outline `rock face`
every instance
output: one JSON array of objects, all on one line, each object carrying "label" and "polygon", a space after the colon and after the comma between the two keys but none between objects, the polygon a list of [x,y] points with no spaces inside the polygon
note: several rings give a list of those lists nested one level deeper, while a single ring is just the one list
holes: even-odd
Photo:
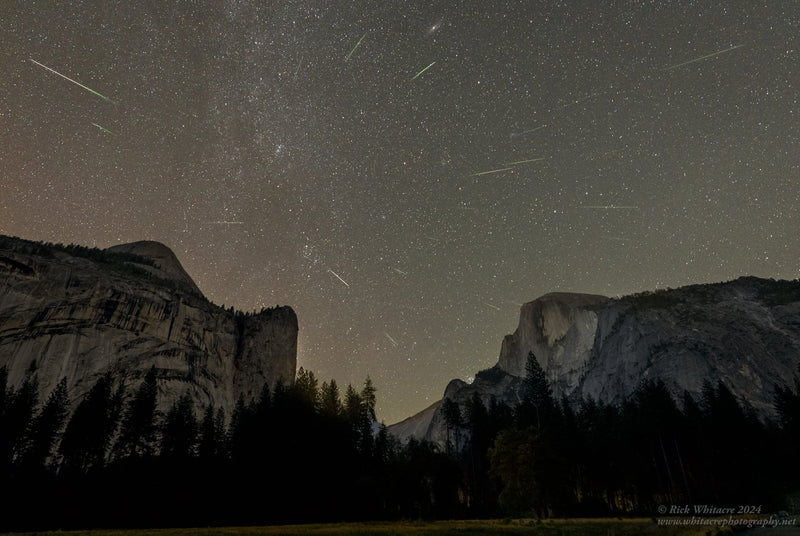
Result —
[{"label": "rock face", "polygon": [[66,376],[72,400],[79,400],[103,373],[112,372],[117,380],[124,380],[129,392],[134,389],[152,366],[158,370],[159,407],[166,408],[188,391],[198,407],[212,404],[225,408],[229,415],[239,395],[248,399],[258,395],[264,383],[292,382],[295,376],[298,326],[295,312],[286,306],[247,315],[223,309],[207,301],[167,246],[154,242],[138,242],[102,250],[46,245],[0,236],[0,366],[7,365],[10,385],[19,385],[30,371],[35,371],[44,397],[61,378]]},{"label": "rock face", "polygon": [[505,336],[502,344],[498,366],[507,373],[519,377],[524,377],[528,352],[533,351],[551,381],[557,383],[559,390],[572,391],[578,384],[594,343],[599,322],[598,312],[611,300],[603,296],[582,294],[550,293],[526,304],[521,307],[519,326],[514,334]]},{"label": "rock face", "polygon": [[[696,285],[615,299],[585,294],[549,294],[522,306],[518,329],[503,340],[498,365],[479,374],[472,386],[454,379],[444,395],[460,403],[476,392],[486,401],[495,396],[498,400],[513,401],[524,371],[528,352],[533,351],[545,372],[557,398],[565,397],[574,402],[589,398],[611,404],[622,402],[646,379],[663,381],[677,396],[686,391],[699,399],[704,381],[722,381],[734,395],[747,402],[762,416],[774,415],[772,400],[775,386],[793,382],[800,360],[800,281],[778,281],[744,277],[727,283]],[[442,443],[444,427],[440,409],[429,416],[419,414],[403,421],[403,428],[390,427],[398,436],[424,438]],[[491,379],[479,382],[482,373]]]},{"label": "rock face", "polygon": [[152,262],[152,264],[138,264],[142,268],[159,278],[172,280],[184,286],[191,293],[202,295],[202,293],[191,278],[185,271],[177,258],[169,248],[159,242],[151,241],[139,241],[132,243],[118,245],[105,249],[110,253],[117,253],[128,254],[141,257]]},{"label": "rock face", "polygon": [[[390,426],[389,429],[393,435],[406,442],[411,437],[419,439],[426,437],[432,420],[442,402],[441,399],[420,412],[397,423]],[[456,382],[461,380],[452,380]]]}]

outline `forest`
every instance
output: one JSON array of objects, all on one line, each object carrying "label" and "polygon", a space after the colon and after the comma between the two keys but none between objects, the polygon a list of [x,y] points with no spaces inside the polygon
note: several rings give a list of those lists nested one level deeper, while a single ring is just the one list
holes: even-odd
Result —
[{"label": "forest", "polygon": [[518,517],[657,516],[657,506],[679,504],[752,505],[767,513],[791,508],[786,499],[800,487],[800,380],[796,377],[774,393],[775,420],[762,420],[721,383],[706,382],[700,400],[686,394],[676,400],[664,384],[644,381],[627,402],[616,407],[585,400],[577,405],[554,399],[541,367],[531,352],[516,408],[474,396],[462,406],[446,398],[442,407],[449,439],[444,447],[412,439],[403,445],[375,420],[376,390],[368,377],[359,391],[350,384],[342,393],[334,380],[320,383],[312,372],[300,368],[292,385],[265,386],[256,401],[239,400],[231,415],[213,407],[197,408],[187,393],[163,413],[158,410],[157,370],[153,368],[133,391],[109,375],[102,376],[82,400],[71,409],[65,380],[41,400],[35,371],[17,389],[8,385],[6,368],[0,369],[0,494],[4,510],[0,530],[27,530],[109,527],[201,526],[354,521]]}]

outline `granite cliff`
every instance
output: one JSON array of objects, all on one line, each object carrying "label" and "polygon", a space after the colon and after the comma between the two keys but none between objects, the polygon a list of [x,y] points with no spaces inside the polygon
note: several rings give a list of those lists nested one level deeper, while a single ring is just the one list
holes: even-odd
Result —
[{"label": "granite cliff", "polygon": [[8,366],[10,384],[18,386],[26,375],[34,371],[45,396],[60,379],[66,376],[72,400],[79,400],[103,373],[110,372],[130,389],[135,388],[151,367],[157,368],[160,407],[167,407],[188,391],[198,406],[212,404],[230,411],[240,395],[248,399],[258,395],[264,383],[292,382],[295,376],[298,328],[296,315],[290,307],[279,307],[246,314],[218,307],[205,298],[170,249],[158,242],[136,242],[103,250],[29,242],[21,239],[0,236],[0,366]]},{"label": "granite cliff", "polygon": [[[532,350],[550,381],[555,396],[575,402],[588,398],[611,404],[623,402],[644,379],[661,380],[677,396],[686,391],[699,399],[705,379],[713,383],[721,381],[738,397],[752,406],[758,414],[767,417],[774,415],[772,398],[775,386],[791,382],[800,361],[800,281],[779,281],[745,277],[725,283],[699,285],[639,294],[615,299],[595,295],[560,293],[548,294],[522,306],[517,330],[503,339],[497,366],[478,374],[472,385],[453,379],[443,397],[462,403],[476,391],[486,403],[493,397],[514,404],[528,353]],[[400,438],[417,437],[443,443],[445,432],[441,410],[436,405],[391,427]]]}]

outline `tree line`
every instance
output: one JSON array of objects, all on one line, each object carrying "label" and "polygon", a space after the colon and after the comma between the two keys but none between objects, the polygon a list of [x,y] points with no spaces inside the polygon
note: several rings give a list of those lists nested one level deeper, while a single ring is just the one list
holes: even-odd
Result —
[{"label": "tree line", "polygon": [[514,409],[491,400],[486,405],[476,393],[463,407],[448,399],[443,403],[449,438],[468,437],[462,449],[453,449],[482,514],[545,517],[629,515],[656,516],[660,505],[711,504],[728,506],[761,505],[765,511],[789,510],[786,497],[800,486],[800,378],[774,392],[775,420],[761,420],[750,406],[735,397],[723,382],[706,381],[698,400],[686,392],[677,400],[663,383],[645,380],[631,397],[620,405],[607,405],[586,399],[577,406],[554,398],[541,366],[531,351],[526,362],[526,375],[519,392],[521,401]]},{"label": "tree line", "polygon": [[359,390],[350,385],[342,393],[334,380],[320,383],[311,371],[300,369],[292,385],[264,386],[256,400],[239,400],[230,415],[212,406],[198,409],[187,392],[163,413],[158,410],[157,370],[152,368],[133,391],[109,375],[102,376],[75,407],[71,409],[65,380],[40,401],[35,371],[16,389],[8,385],[6,368],[0,369],[0,501],[4,508],[0,529],[238,525],[361,520],[517,516],[655,516],[661,504],[761,505],[774,510],[785,508],[784,498],[800,484],[800,379],[775,391],[776,420],[763,421],[721,383],[706,383],[698,400],[686,393],[677,400],[661,382],[645,381],[623,405],[605,405],[589,400],[576,406],[555,398],[536,358],[531,352],[515,407],[474,395],[462,405],[445,398],[442,408],[448,439],[444,449],[423,441],[400,442],[375,420],[376,390],[368,377]]},{"label": "tree line", "polygon": [[84,398],[71,409],[65,379],[40,403],[35,372],[16,389],[9,386],[6,368],[1,368],[0,381],[0,502],[3,506],[0,529],[40,529],[94,527],[202,526],[432,517],[440,514],[457,515],[460,474],[454,461],[432,445],[413,441],[403,446],[375,420],[376,390],[368,377],[360,390],[348,385],[343,394],[334,380],[320,384],[312,372],[300,369],[293,385],[264,386],[259,397],[251,401],[239,400],[229,417],[220,407],[197,408],[187,392],[165,412],[158,412],[157,369],[151,369],[137,388],[130,392],[109,374],[100,377]]}]

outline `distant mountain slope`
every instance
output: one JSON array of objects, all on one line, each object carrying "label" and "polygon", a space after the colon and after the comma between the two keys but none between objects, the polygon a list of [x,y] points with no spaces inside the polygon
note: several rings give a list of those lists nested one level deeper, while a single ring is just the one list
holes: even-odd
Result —
[{"label": "distant mountain slope", "polygon": [[441,400],[429,406],[420,412],[397,423],[391,426],[391,432],[402,440],[406,440],[412,437],[419,438],[425,437],[427,433],[434,415],[441,404]]},{"label": "distant mountain slope", "polygon": [[248,398],[258,395],[264,382],[292,382],[295,374],[298,329],[296,316],[290,307],[280,307],[255,314],[233,313],[207,301],[170,249],[158,242],[137,242],[103,250],[38,243],[0,235],[0,366],[8,366],[10,383],[18,386],[29,371],[36,372],[44,396],[63,377],[67,378],[71,398],[78,399],[107,371],[133,388],[153,365],[157,369],[161,407],[167,406],[188,390],[198,405],[211,403],[231,411],[239,395]]},{"label": "distant mountain slope", "polygon": [[[800,282],[767,280],[753,277],[744,277],[725,283],[697,285],[645,293],[614,299],[594,295],[559,293],[546,295],[522,306],[517,330],[503,339],[498,365],[489,371],[494,380],[448,386],[445,397],[460,401],[475,391],[487,401],[493,396],[511,401],[519,384],[513,381],[524,376],[525,361],[529,352],[533,351],[552,385],[556,397],[566,397],[574,401],[590,398],[607,403],[618,403],[626,399],[644,379],[662,380],[677,396],[687,391],[696,397],[700,397],[704,381],[722,381],[735,395],[748,402],[760,415],[773,416],[772,397],[775,386],[792,381],[800,359]],[[441,414],[423,417],[430,423],[424,434],[413,435],[441,442],[444,435]],[[422,429],[423,415],[406,418],[403,430]],[[400,436],[400,428],[389,428]]]}]

